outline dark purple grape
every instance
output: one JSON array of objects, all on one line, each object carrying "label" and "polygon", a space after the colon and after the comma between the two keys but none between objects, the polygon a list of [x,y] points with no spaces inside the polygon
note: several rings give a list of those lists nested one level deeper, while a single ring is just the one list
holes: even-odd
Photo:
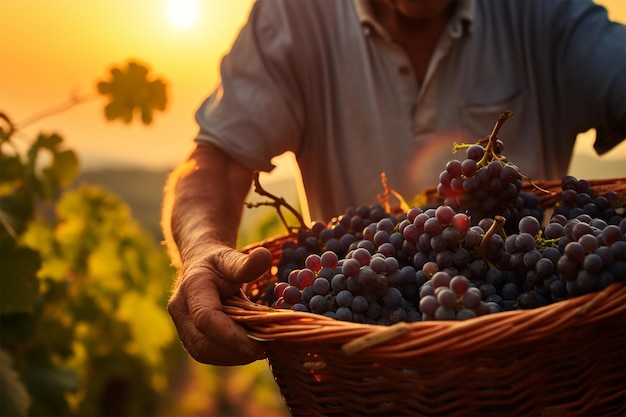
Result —
[{"label": "dark purple grape", "polygon": [[398,288],[394,287],[388,287],[384,293],[382,297],[384,304],[389,307],[396,307],[400,305],[402,301],[402,293]]},{"label": "dark purple grape", "polygon": [[501,293],[503,298],[509,300],[516,300],[520,292],[519,287],[514,283],[509,282],[503,285]]},{"label": "dark purple grape", "polygon": [[586,255],[583,261],[582,268],[593,275],[599,274],[603,268],[604,265],[601,257],[595,253],[591,253]]},{"label": "dark purple grape", "polygon": [[471,145],[468,149],[467,147],[466,155],[467,159],[469,159],[473,160],[477,162],[484,156],[485,150],[481,145]]},{"label": "dark purple grape", "polygon": [[443,306],[439,306],[436,311],[434,316],[436,320],[455,320],[456,318],[456,314],[454,309],[452,308],[448,308]]},{"label": "dark purple grape", "polygon": [[358,295],[353,297],[350,307],[354,314],[355,313],[362,313],[366,311],[368,307],[368,302],[366,298],[360,295]]},{"label": "dark purple grape", "polygon": [[527,233],[521,232],[515,239],[515,245],[518,251],[527,252],[535,248],[535,240],[534,235]]},{"label": "dark purple grape", "polygon": [[463,307],[471,310],[475,310],[478,306],[482,300],[482,295],[477,288],[469,288],[467,292],[462,296],[461,302]]},{"label": "dark purple grape", "polygon": [[456,314],[456,320],[465,320],[469,319],[474,318],[478,315],[472,310],[465,308],[461,308]]},{"label": "dark purple grape", "polygon": [[545,257],[540,258],[535,264],[535,270],[540,277],[545,278],[549,277],[553,274],[555,269],[555,265],[553,261]]},{"label": "dark purple grape", "polygon": [[284,289],[283,294],[283,299],[288,303],[292,305],[297,303],[300,302],[301,298],[301,294],[300,289],[294,286],[290,285]]},{"label": "dark purple grape", "polygon": [[469,178],[473,177],[476,173],[478,168],[476,163],[477,161],[473,159],[465,159],[465,160],[461,162],[461,167],[462,175],[463,175],[469,179]]},{"label": "dark purple grape", "polygon": [[544,235],[546,239],[556,239],[560,238],[565,235],[565,230],[563,226],[558,223],[554,222],[547,225],[544,231]]},{"label": "dark purple grape", "polygon": [[319,295],[325,295],[329,292],[331,287],[330,282],[325,278],[319,277],[313,282],[312,287],[314,292]]},{"label": "dark purple grape", "polygon": [[564,253],[569,259],[578,264],[581,263],[586,253],[584,247],[580,243],[576,242],[569,242],[565,248]]},{"label": "dark purple grape", "polygon": [[436,292],[436,297],[439,304],[444,307],[454,309],[457,300],[457,296],[454,291],[445,287],[441,287],[444,288],[440,291]]},{"label": "dark purple grape", "polygon": [[318,314],[322,314],[327,311],[327,303],[326,299],[323,295],[315,294],[309,301],[309,308],[311,312]]},{"label": "dark purple grape", "polygon": [[519,220],[518,227],[519,233],[527,233],[535,237],[539,231],[541,227],[540,222],[534,217],[530,216],[526,216]]},{"label": "dark purple grape", "polygon": [[605,245],[611,247],[614,243],[622,240],[624,233],[619,226],[610,225],[603,229],[601,233],[602,239]]}]

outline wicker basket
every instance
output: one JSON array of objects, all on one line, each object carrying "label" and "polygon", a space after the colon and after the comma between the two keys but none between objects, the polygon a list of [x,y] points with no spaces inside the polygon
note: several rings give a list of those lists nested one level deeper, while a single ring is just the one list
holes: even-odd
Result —
[{"label": "wicker basket", "polygon": [[[389,327],[340,321],[316,314],[276,309],[252,302],[276,277],[270,271],[235,297],[226,300],[224,310],[235,320],[247,328],[251,337],[261,342],[265,349],[271,369],[288,408],[293,415],[463,416],[623,416],[626,412],[626,286],[622,283],[614,284],[600,292],[574,298],[532,310],[519,310],[487,315],[465,321],[433,321],[397,324]],[[624,191],[626,179],[591,183],[595,187]],[[259,243],[273,251],[277,263],[285,236]],[[559,184],[543,182],[542,187],[555,189]],[[554,195],[544,201],[545,208],[553,203]]]}]

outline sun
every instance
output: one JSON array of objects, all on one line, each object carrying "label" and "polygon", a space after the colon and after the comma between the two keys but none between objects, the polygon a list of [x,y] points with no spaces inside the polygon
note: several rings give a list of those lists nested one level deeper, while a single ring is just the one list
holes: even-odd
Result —
[{"label": "sun", "polygon": [[199,4],[198,0],[167,0],[165,4],[165,14],[168,21],[174,28],[182,30],[189,29],[193,27],[197,23],[199,11]]}]

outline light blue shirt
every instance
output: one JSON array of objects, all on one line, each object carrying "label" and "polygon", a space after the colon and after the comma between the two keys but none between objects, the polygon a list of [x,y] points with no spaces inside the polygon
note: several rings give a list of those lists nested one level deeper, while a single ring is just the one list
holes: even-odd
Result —
[{"label": "light blue shirt", "polygon": [[367,0],[344,1],[314,0],[260,0],[254,5],[248,21],[221,65],[221,84],[201,106],[196,116],[200,129],[197,140],[212,142],[249,169],[272,170],[271,158],[288,150],[296,153],[313,219],[329,220],[349,206],[376,203],[382,188],[379,175],[385,171],[391,186],[409,199],[426,187],[435,187],[448,159],[464,160],[464,154],[452,154],[453,142],[474,142],[490,133],[499,114],[510,109],[515,115],[505,123],[498,136],[504,141],[504,155],[532,179],[559,179],[566,174],[576,135],[595,127],[598,133],[594,148],[602,154],[624,139],[626,126],[626,27],[608,20],[605,9],[587,0],[566,1],[482,0],[460,2],[444,33],[429,64],[424,85],[418,86],[407,55],[374,19]]}]

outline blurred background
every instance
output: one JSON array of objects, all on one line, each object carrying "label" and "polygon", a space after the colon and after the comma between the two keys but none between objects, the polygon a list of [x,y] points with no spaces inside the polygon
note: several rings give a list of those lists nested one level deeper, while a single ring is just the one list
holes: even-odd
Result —
[{"label": "blurred background", "polygon": [[[7,409],[7,401],[2,401],[2,415],[73,415],[282,416],[287,414],[266,363],[261,361],[247,366],[228,368],[200,365],[189,359],[180,347],[164,307],[173,274],[161,244],[159,225],[161,193],[167,173],[189,153],[196,130],[193,117],[196,108],[217,83],[219,62],[245,20],[253,1],[183,0],[28,0],[0,0],[0,52],[0,113],[5,114],[4,134],[13,128],[10,142],[11,152],[22,155],[22,160],[3,160],[3,182],[14,173],[6,168],[14,165],[31,173],[27,160],[38,149],[39,182],[15,206],[13,214],[29,213],[6,239],[20,243],[0,253],[3,274],[29,272],[22,298],[6,296],[20,292],[3,282],[1,382],[12,390],[13,409]],[[151,123],[125,123],[106,117],[105,103],[95,87],[99,81],[109,82],[112,68],[123,68],[132,60],[148,71],[146,78],[161,80],[167,89],[167,105],[161,109],[155,98]],[[626,142],[600,158],[593,151],[594,131],[580,134],[569,173],[579,178],[599,179],[626,175]],[[261,178],[266,188],[300,207],[293,154],[276,157],[277,169]],[[284,232],[272,209],[246,210],[238,244],[242,246]],[[615,20],[626,23],[626,3],[621,0],[598,0]],[[29,182],[16,174],[9,187]],[[8,195],[14,189],[0,188],[0,196]],[[106,209],[107,215],[93,217]]]}]

